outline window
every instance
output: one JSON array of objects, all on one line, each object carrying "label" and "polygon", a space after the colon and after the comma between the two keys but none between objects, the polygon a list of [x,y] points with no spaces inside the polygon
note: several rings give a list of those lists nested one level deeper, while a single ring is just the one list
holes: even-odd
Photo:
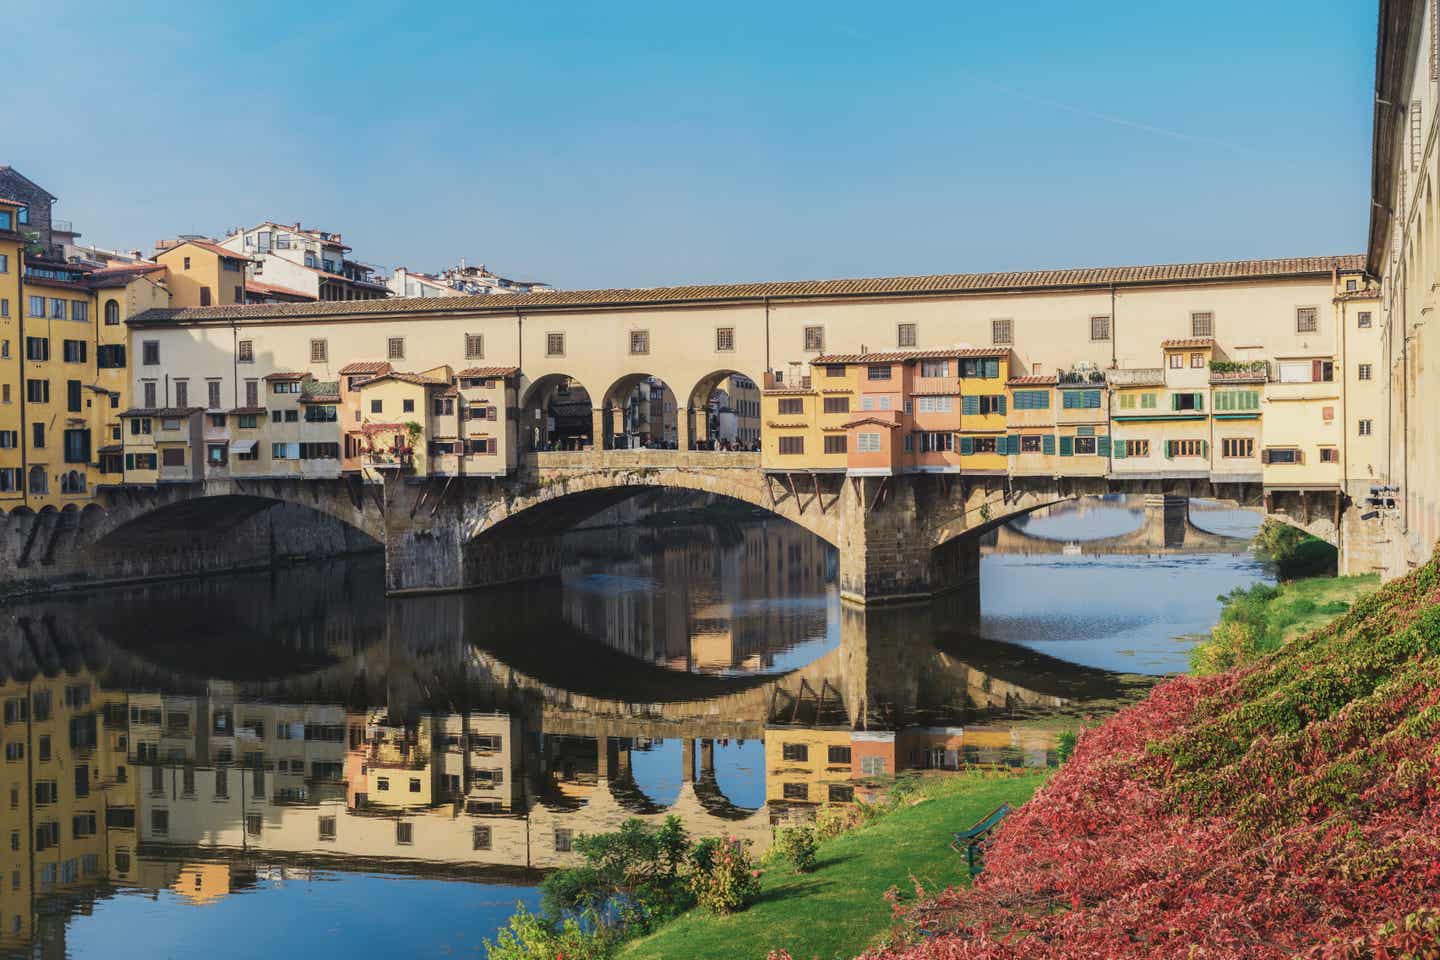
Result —
[{"label": "window", "polygon": [[881,434],[877,432],[864,432],[857,434],[857,452],[864,453],[878,453],[882,451]]},{"label": "window", "polygon": [[804,351],[817,352],[824,350],[824,327],[818,325],[804,327],[803,333]]},{"label": "window", "polygon": [[28,360],[41,362],[49,360],[49,338],[37,337],[26,337],[26,356]]},{"label": "window", "polygon": [[1315,333],[1318,329],[1318,309],[1314,307],[1298,307],[1296,311],[1296,333]]},{"label": "window", "polygon": [[1073,450],[1075,455],[1095,455],[1097,452],[1097,438],[1090,436],[1075,436],[1073,439]]},{"label": "window", "polygon": [[1170,369],[1182,369],[1184,359],[1182,354],[1178,353],[1170,353],[1168,356],[1168,365]]},{"label": "window", "polygon": [[1042,446],[1042,439],[1040,435],[1024,435],[1020,437],[1020,453],[1040,453]]},{"label": "window", "polygon": [[396,843],[399,845],[409,845],[413,843],[413,824],[409,822],[400,821],[396,823]]},{"label": "window", "polygon": [[783,784],[782,792],[784,800],[806,801],[809,796],[807,783],[800,783],[788,782]]},{"label": "window", "polygon": [[919,432],[920,441],[919,445],[921,453],[938,452],[952,452],[954,448],[954,434],[947,431],[940,432],[932,431]]},{"label": "window", "polygon": [[174,383],[175,389],[175,402],[177,407],[188,407],[188,379],[176,379]]},{"label": "window", "polygon": [[164,448],[161,453],[162,459],[162,464],[167,467],[184,467],[186,462],[185,448]]},{"label": "window", "polygon": [[1357,432],[1359,436],[1370,436],[1373,432],[1373,421],[1370,419],[1359,419],[1357,426]]},{"label": "window", "polygon": [[832,803],[848,803],[853,801],[854,797],[854,790],[853,786],[842,784],[829,784],[827,788],[828,801]]},{"label": "window", "polygon": [[64,340],[62,344],[62,354],[64,362],[73,363],[87,363],[87,342],[79,340]]},{"label": "window", "polygon": [[118,302],[114,300],[108,300],[104,307],[104,325],[111,326],[119,325],[120,321],[120,310]]},{"label": "window", "polygon": [[370,403],[370,412],[373,414],[379,414],[383,412],[383,401],[380,399],[372,399]]},{"label": "window", "polygon": [[71,318],[73,321],[88,322],[88,303],[81,301],[71,301]]},{"label": "window", "polygon": [[1373,317],[1371,311],[1360,311],[1357,316],[1357,326],[1363,329],[1367,329],[1371,327],[1373,323]]},{"label": "window", "polygon": [[1090,337],[1092,341],[1105,341],[1110,339],[1110,316],[1092,316],[1090,319]]},{"label": "window", "polygon": [[835,397],[825,397],[823,401],[823,409],[825,413],[830,414],[838,413],[841,414],[848,413],[850,408],[850,402],[849,397],[845,396]]},{"label": "window", "polygon": [[1254,438],[1222,438],[1222,457],[1228,459],[1243,458],[1247,459],[1253,457],[1254,449]]},{"label": "window", "polygon": [[950,376],[950,364],[949,360],[922,360],[920,364],[920,376],[929,378],[940,377],[942,378]]},{"label": "window", "polygon": [[1219,391],[1215,395],[1215,407],[1217,411],[1245,411],[1260,410],[1260,391],[1231,391]]},{"label": "window", "polygon": [[207,286],[200,287],[199,295],[200,307],[210,306],[212,302],[212,296],[211,289]]},{"label": "window", "polygon": [[477,826],[472,827],[472,850],[488,850],[492,849],[492,828],[488,826]]},{"label": "window", "polygon": [[263,814],[256,812],[251,813],[246,813],[244,819],[246,836],[257,837],[261,836],[263,828]]},{"label": "window", "polygon": [[1007,319],[995,319],[991,320],[992,330],[992,343],[996,345],[1007,345],[1013,343],[1013,320]]},{"label": "window", "polygon": [[50,318],[63,320],[66,316],[66,301],[59,298],[52,298],[50,301]]},{"label": "window", "polygon": [[237,344],[237,362],[242,363],[254,363],[254,349],[252,340],[239,340]]},{"label": "window", "polygon": [[1013,397],[1014,409],[1019,410],[1037,410],[1050,409],[1050,390],[1019,390],[1014,392]]},{"label": "window", "polygon": [[415,400],[412,398],[404,398],[402,401],[402,412],[407,413],[412,413],[415,409]]},{"label": "window", "polygon": [[392,337],[387,339],[387,357],[391,360],[403,360],[405,356],[405,346],[403,337]]},{"label": "window", "polygon": [[465,334],[465,357],[468,359],[480,359],[484,357],[483,340],[483,336],[479,334]]},{"label": "window", "polygon": [[45,318],[45,298],[42,296],[32,296],[28,297],[28,314],[32,317]]},{"label": "window", "polygon": [[31,379],[27,381],[27,400],[31,403],[49,403],[49,381],[40,379]]},{"label": "window", "polygon": [[310,361],[314,364],[324,364],[328,363],[328,341],[325,339],[310,339]]},{"label": "window", "polygon": [[844,435],[827,435],[823,437],[824,451],[825,454],[845,454],[848,450],[848,438]]},{"label": "window", "polygon": [[1191,312],[1191,337],[1206,338],[1213,337],[1213,312]]},{"label": "window", "polygon": [[734,348],[734,327],[718,327],[715,333],[715,350],[718,352],[733,352]]},{"label": "window", "polygon": [[[916,399],[916,411],[920,413],[946,413],[953,412],[955,398],[951,396],[933,396],[927,397],[923,396]],[[981,399],[992,400],[995,399],[987,397]]]},{"label": "window", "polygon": [[804,436],[781,436],[778,442],[778,450],[781,455],[803,455],[804,451]]},{"label": "window", "polygon": [[796,762],[808,762],[808,747],[806,744],[782,743],[782,757],[785,761]]},{"label": "window", "polygon": [[847,375],[847,367],[843,364],[828,364],[823,367],[827,378],[841,378]]},{"label": "window", "polygon": [[1262,462],[1273,464],[1294,464],[1303,463],[1303,456],[1298,449],[1290,448],[1273,448],[1262,451]]},{"label": "window", "polygon": [[1334,447],[1321,447],[1319,450],[1319,458],[1321,463],[1338,463],[1338,449]]},{"label": "window", "polygon": [[565,355],[565,333],[552,332],[547,334],[546,339],[546,355],[553,357],[560,357]]},{"label": "window", "polygon": [[[221,405],[221,381],[212,379],[207,381],[207,407],[212,410],[219,409]],[[225,421],[221,417],[218,423],[213,424],[216,426],[223,426]]]},{"label": "window", "polygon": [[1200,457],[1204,455],[1203,451],[1204,441],[1196,439],[1189,440],[1171,440],[1166,442],[1167,458]]},{"label": "window", "polygon": [[887,364],[880,364],[867,366],[867,379],[873,381],[889,381],[892,377],[892,367]]},{"label": "window", "polygon": [[152,809],[151,814],[151,833],[157,836],[168,836],[169,819],[168,810],[162,809]]},{"label": "window", "polygon": [[158,365],[160,362],[160,345],[158,341],[152,340],[142,341],[142,363],[145,365]]},{"label": "window", "polygon": [[8,298],[0,298],[0,317],[10,317],[10,302]]},{"label": "window", "polygon": [[1367,363],[1362,363],[1357,365],[1357,379],[1361,381],[1367,381],[1372,379],[1372,365]]},{"label": "window", "polygon": [[556,852],[569,852],[572,850],[573,832],[570,828],[556,828],[554,832],[554,848]]},{"label": "window", "polygon": [[1203,369],[1206,365],[1205,354],[1196,352],[1190,354],[1190,367],[1193,369]]},{"label": "window", "polygon": [[1334,406],[1322,406],[1322,420],[1327,424],[1333,422],[1335,415],[1335,410]]},{"label": "window", "polygon": [[1190,392],[1188,393],[1175,393],[1171,395],[1172,411],[1198,411],[1203,410],[1203,394]]},{"label": "window", "polygon": [[421,793],[421,780],[418,778],[409,778],[409,792],[414,793]]},{"label": "window", "polygon": [[803,414],[803,398],[780,398],[777,403],[778,413],[782,415],[799,415]]},{"label": "window", "polygon": [[1062,409],[1099,409],[1101,405],[1101,392],[1097,390],[1064,390],[1062,394]]},{"label": "window", "polygon": [[917,344],[917,324],[913,323],[901,323],[897,324],[897,346],[901,348],[915,347]]},{"label": "window", "polygon": [[1118,442],[1117,449],[1123,449],[1123,457],[1139,457],[1141,458],[1150,456],[1150,441],[1147,439],[1139,439],[1135,440],[1126,440]]},{"label": "window", "polygon": [[648,331],[640,330],[630,331],[629,340],[629,352],[633,355],[641,355],[649,353],[649,344]]},{"label": "window", "polygon": [[334,816],[323,816],[318,818],[318,839],[322,841],[334,841],[337,836],[337,818]]}]

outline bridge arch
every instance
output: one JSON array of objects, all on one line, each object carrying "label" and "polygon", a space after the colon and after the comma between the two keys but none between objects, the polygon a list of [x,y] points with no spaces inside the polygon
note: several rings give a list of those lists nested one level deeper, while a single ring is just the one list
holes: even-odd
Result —
[{"label": "bridge arch", "polygon": [[688,438],[682,435],[681,409],[673,389],[661,377],[645,372],[630,372],[619,377],[606,389],[599,403],[601,440],[605,449],[648,447],[683,449],[688,446]]},{"label": "bridge arch", "polygon": [[528,384],[520,401],[520,446],[527,451],[542,451],[585,448],[594,445],[594,411],[597,405],[590,389],[577,378],[566,373],[561,372],[543,375]]},{"label": "bridge arch", "polygon": [[691,449],[711,449],[715,443],[731,443],[742,449],[758,449],[760,438],[760,382],[756,377],[733,368],[722,368],[701,376],[686,395],[683,413],[687,426]]}]

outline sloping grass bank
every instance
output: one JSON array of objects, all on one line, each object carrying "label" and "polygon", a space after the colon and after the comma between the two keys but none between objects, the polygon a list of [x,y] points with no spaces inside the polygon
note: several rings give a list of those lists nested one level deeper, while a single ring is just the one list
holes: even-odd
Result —
[{"label": "sloping grass bank", "polygon": [[970,826],[1002,803],[1021,804],[1046,780],[1043,772],[1013,774],[972,774],[927,778],[910,805],[905,805],[872,824],[820,844],[816,871],[800,875],[784,863],[771,864],[763,875],[761,899],[741,913],[721,918],[695,909],[648,936],[627,944],[620,957],[643,960],[764,958],[772,948],[786,948],[796,960],[847,958],[861,952],[892,925],[892,910],[884,895],[892,887],[911,895],[915,879],[931,890],[968,882],[963,856],[949,849],[950,833]]},{"label": "sloping grass bank", "polygon": [[1305,633],[1323,626],[1346,612],[1358,598],[1375,590],[1380,583],[1376,575],[1342,577],[1313,577],[1272,586],[1261,584],[1236,589],[1224,597],[1221,616],[1209,639],[1198,644],[1191,651],[1192,672],[1208,674],[1230,669],[1269,653]]},{"label": "sloping grass bank", "polygon": [[953,888],[911,912],[911,922],[934,933],[881,954],[892,960],[956,960],[960,958],[1429,957],[1440,955],[1440,660],[1440,562],[1428,565],[1355,601],[1348,613],[1260,658],[1210,677],[1180,677],[1158,687],[1148,700],[1081,734],[1074,756],[1029,804],[1006,821],[988,855],[986,872],[974,889]]}]

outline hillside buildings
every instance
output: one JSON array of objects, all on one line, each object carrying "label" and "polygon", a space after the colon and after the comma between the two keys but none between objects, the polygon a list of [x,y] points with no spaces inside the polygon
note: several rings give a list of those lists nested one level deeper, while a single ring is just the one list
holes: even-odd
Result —
[{"label": "hillside buildings", "polygon": [[432,275],[397,266],[387,285],[395,297],[481,296],[495,294],[523,294],[553,291],[553,287],[537,281],[514,280],[494,273],[483,264],[469,265],[462,259],[456,267],[448,268]]}]

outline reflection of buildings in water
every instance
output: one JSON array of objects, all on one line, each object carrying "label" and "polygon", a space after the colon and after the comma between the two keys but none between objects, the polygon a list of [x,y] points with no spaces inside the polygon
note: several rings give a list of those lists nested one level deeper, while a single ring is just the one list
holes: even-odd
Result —
[{"label": "reflection of buildings in water", "polygon": [[773,667],[776,655],[808,640],[825,637],[836,562],[833,548],[805,530],[786,523],[769,522],[685,527],[681,531],[620,529],[572,534],[575,559],[564,573],[570,582],[563,594],[564,617],[574,626],[629,655],[675,669],[710,671],[762,671]]}]

